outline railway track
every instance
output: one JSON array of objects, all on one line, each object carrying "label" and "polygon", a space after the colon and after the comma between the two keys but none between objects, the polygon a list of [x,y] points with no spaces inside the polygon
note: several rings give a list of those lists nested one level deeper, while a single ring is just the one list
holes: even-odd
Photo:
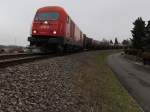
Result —
[{"label": "railway track", "polygon": [[19,53],[21,54],[6,54],[0,55],[0,61],[3,60],[8,59],[17,58],[26,57],[33,56],[33,54],[23,53]]},{"label": "railway track", "polygon": [[56,57],[56,55],[54,54],[48,54],[50,55],[46,54],[48,55],[36,54],[38,55],[32,54],[14,54],[12,55],[0,55],[0,68],[5,68],[6,67],[20,64],[30,62],[37,60],[48,58]]}]

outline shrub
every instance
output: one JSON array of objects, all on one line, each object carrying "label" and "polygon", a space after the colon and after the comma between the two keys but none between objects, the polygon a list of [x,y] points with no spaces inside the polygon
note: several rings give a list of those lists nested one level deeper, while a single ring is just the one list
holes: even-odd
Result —
[{"label": "shrub", "polygon": [[142,58],[148,60],[150,60],[150,52],[143,52],[142,54]]},{"label": "shrub", "polygon": [[124,50],[125,54],[132,55],[138,55],[140,51],[141,50],[133,49],[126,49]]}]

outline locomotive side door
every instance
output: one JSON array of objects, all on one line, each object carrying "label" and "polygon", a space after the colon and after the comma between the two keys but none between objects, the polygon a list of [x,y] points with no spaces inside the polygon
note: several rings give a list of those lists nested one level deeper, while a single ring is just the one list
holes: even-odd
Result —
[{"label": "locomotive side door", "polygon": [[66,38],[70,38],[71,36],[70,30],[71,26],[70,24],[70,20],[69,16],[67,16],[66,21]]}]

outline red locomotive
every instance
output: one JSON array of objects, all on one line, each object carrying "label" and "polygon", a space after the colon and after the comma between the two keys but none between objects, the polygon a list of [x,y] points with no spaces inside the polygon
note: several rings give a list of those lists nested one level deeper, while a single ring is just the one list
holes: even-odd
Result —
[{"label": "red locomotive", "polygon": [[34,46],[37,48],[41,48],[44,50],[57,50],[60,52],[61,50],[61,52],[65,50],[76,50],[83,49],[84,45],[83,46],[84,38],[84,37],[82,32],[69,16],[63,8],[56,6],[47,6],[49,7],[45,7],[38,9],[34,18],[33,25],[32,23],[31,36],[27,38],[29,42],[31,47]]}]

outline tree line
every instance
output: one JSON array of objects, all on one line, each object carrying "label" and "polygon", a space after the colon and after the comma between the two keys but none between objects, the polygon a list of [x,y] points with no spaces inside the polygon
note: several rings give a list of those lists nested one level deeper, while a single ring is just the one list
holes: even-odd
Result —
[{"label": "tree line", "polygon": [[145,22],[140,16],[139,18],[137,18],[133,24],[134,26],[132,30],[131,29],[132,36],[133,38],[131,40],[132,44],[132,48],[137,49],[141,49],[145,51],[150,51],[150,21],[147,22],[147,23],[146,25],[146,20]]}]

